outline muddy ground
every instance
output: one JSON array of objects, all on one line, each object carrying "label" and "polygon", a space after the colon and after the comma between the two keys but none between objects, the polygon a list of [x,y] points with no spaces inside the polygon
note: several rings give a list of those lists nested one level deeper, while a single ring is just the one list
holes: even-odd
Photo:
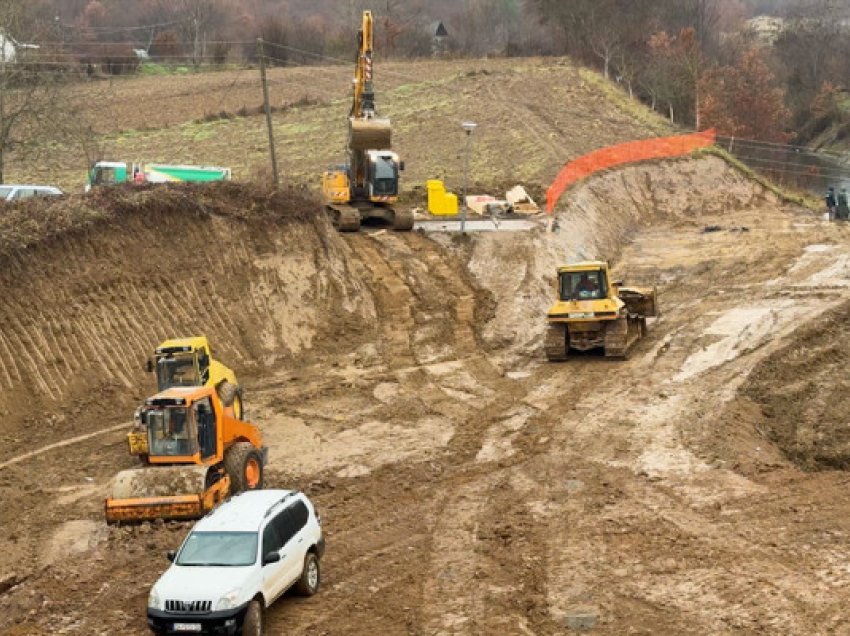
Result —
[{"label": "muddy ground", "polygon": [[[566,634],[581,630],[602,634],[847,634],[849,506],[846,494],[846,418],[840,369],[850,347],[845,337],[850,305],[850,230],[784,204],[713,157],[609,172],[574,189],[559,216],[558,232],[494,233],[463,238],[390,233],[334,234],[324,221],[155,212],[155,199],[127,215],[7,257],[12,274],[2,280],[0,503],[0,628],[6,634],[144,634],[148,587],[167,566],[164,552],[177,546],[190,525],[175,522],[108,528],[102,520],[102,491],[111,474],[132,464],[122,443],[123,425],[152,382],[140,369],[147,353],[160,337],[204,331],[245,383],[248,416],[262,427],[270,448],[269,485],[302,489],[318,504],[328,539],[322,592],[308,600],[285,597],[267,613],[270,634]],[[631,359],[622,363],[584,354],[561,364],[544,363],[539,341],[557,262],[590,257],[611,258],[626,281],[657,285],[662,312]],[[169,249],[164,238],[181,232],[187,249]]]}]

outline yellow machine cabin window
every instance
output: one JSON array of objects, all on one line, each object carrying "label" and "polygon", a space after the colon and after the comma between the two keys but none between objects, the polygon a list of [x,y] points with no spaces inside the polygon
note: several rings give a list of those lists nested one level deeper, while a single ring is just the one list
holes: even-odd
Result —
[{"label": "yellow machine cabin window", "polygon": [[201,384],[199,377],[194,355],[190,353],[184,355],[168,357],[162,357],[157,360],[157,375],[158,389],[161,391],[171,387],[192,386],[197,386]]},{"label": "yellow machine cabin window", "polygon": [[560,274],[560,300],[565,301],[586,300],[603,299],[607,297],[606,280],[603,270],[593,270],[591,271],[569,272],[564,272]]}]

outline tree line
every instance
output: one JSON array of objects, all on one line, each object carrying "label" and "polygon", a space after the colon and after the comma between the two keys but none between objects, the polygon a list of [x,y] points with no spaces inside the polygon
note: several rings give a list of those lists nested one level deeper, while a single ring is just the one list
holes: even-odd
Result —
[{"label": "tree line", "polygon": [[[272,64],[325,64],[350,59],[361,10],[370,8],[376,16],[377,55],[386,58],[425,57],[437,54],[457,57],[566,55],[592,68],[677,124],[702,129],[714,126],[725,135],[766,140],[828,143],[850,133],[850,101],[845,83],[850,75],[850,6],[843,0],[371,0],[17,0],[23,8],[16,32],[41,44],[37,52],[27,57],[32,68],[117,74],[137,71],[141,55],[157,62],[200,66],[255,61],[257,37],[269,42]],[[768,11],[783,21],[754,23],[749,18]],[[448,37],[436,37],[436,23],[442,23]]]}]

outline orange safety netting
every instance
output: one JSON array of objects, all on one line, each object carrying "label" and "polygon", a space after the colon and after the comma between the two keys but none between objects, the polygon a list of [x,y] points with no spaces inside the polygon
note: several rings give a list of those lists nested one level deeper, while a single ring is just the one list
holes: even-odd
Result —
[{"label": "orange safety netting", "polygon": [[554,210],[555,205],[565,190],[578,181],[597,172],[614,166],[648,160],[686,155],[697,149],[713,145],[716,138],[716,131],[712,129],[707,131],[686,135],[629,142],[601,149],[582,156],[566,165],[557,176],[547,191],[547,212],[551,214]]}]

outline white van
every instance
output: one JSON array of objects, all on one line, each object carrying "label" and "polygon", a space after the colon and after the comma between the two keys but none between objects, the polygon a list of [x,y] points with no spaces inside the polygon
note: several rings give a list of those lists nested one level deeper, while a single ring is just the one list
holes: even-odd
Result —
[{"label": "white van", "polygon": [[205,633],[259,635],[263,633],[263,611],[292,586],[299,594],[310,596],[318,591],[320,580],[319,561],[324,553],[324,540],[319,519],[312,504],[302,492],[269,489],[245,491],[227,500],[195,524],[178,551],[167,553],[172,565],[150,589],[147,612],[148,626],[156,634]]},{"label": "white van", "polygon": [[16,201],[36,197],[50,197],[63,196],[64,193],[58,188],[53,186],[18,184],[2,184],[0,187],[0,201]]}]

